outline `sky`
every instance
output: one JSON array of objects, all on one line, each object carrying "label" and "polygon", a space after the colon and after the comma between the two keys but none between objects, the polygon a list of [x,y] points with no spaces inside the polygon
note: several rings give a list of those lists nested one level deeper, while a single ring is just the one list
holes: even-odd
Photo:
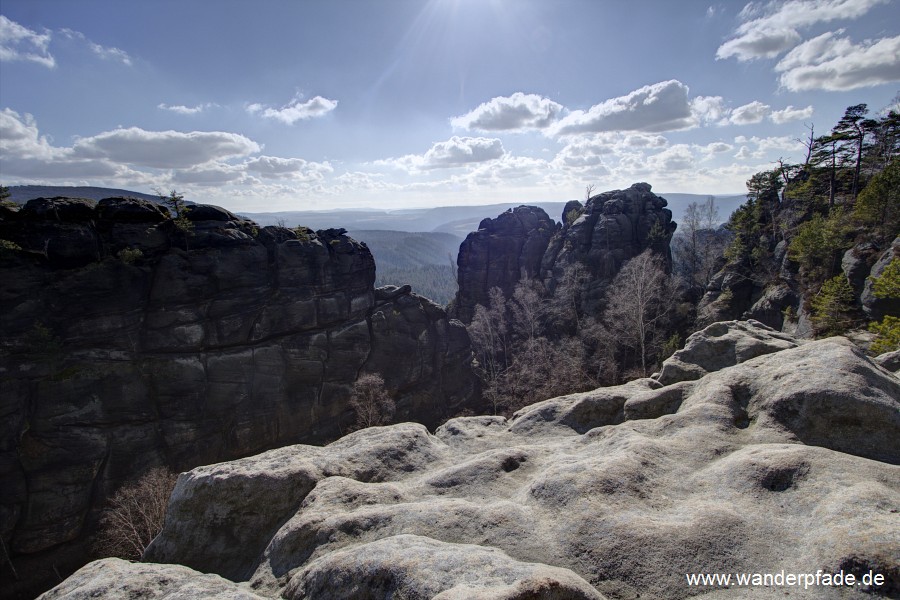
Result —
[{"label": "sky", "polygon": [[248,212],[416,207],[582,199],[589,184],[597,191],[620,189],[643,180],[660,193],[741,194],[751,174],[805,156],[800,138],[827,133],[849,106],[866,102],[873,116],[897,105],[900,86],[900,0],[798,0],[762,2],[671,0],[157,0],[1,0],[0,5],[0,183],[115,187],[148,193],[176,189],[189,200]]}]

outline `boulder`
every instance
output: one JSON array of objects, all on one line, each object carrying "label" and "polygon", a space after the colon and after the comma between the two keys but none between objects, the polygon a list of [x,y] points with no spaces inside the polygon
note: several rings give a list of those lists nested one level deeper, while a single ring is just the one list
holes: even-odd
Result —
[{"label": "boulder", "polygon": [[742,319],[751,319],[762,323],[767,326],[776,330],[782,330],[785,325],[785,310],[792,310],[795,314],[800,302],[800,297],[790,286],[783,282],[768,286],[763,292],[761,297],[755,302],[751,308],[742,315]]},{"label": "boulder", "polygon": [[895,351],[882,354],[874,358],[874,362],[887,370],[896,374],[900,375],[900,350]]},{"label": "boulder", "polygon": [[95,218],[95,210],[96,202],[90,199],[78,198],[54,197],[56,198],[40,198],[29,200],[21,209],[20,216],[27,219],[66,222],[88,222]]},{"label": "boulder", "polygon": [[500,550],[471,544],[449,544],[425,537],[412,535],[398,535],[330,554],[312,563],[292,578],[284,595],[291,600],[311,598],[330,600],[396,597],[432,598],[436,600],[473,600],[484,599],[525,600],[536,598],[551,600],[603,600],[603,596],[570,570],[514,560]]},{"label": "boulder", "polygon": [[757,321],[731,321],[714,323],[688,337],[683,348],[664,361],[662,369],[657,379],[663,386],[682,381],[698,379],[709,373],[744,362],[758,356],[798,346],[797,341],[789,335],[781,333]]},{"label": "boulder", "polygon": [[80,569],[56,587],[40,596],[39,600],[113,600],[138,598],[145,600],[217,598],[223,600],[263,600],[264,596],[259,596],[242,586],[215,575],[201,573],[179,565],[163,565],[134,563],[115,558],[109,558],[94,562]]},{"label": "boulder", "polygon": [[858,244],[846,251],[842,257],[841,266],[843,272],[853,288],[855,295],[859,296],[864,289],[866,278],[869,274],[872,265],[878,257],[878,251],[874,244],[866,242]]},{"label": "boulder", "polygon": [[144,199],[127,197],[112,197],[100,200],[96,207],[96,216],[98,220],[116,223],[161,223],[169,218],[169,212],[161,205]]},{"label": "boulder", "polygon": [[883,252],[873,266],[865,283],[863,291],[860,297],[860,301],[863,310],[869,319],[879,321],[883,319],[885,315],[900,315],[900,298],[876,298],[874,291],[874,279],[880,277],[891,261],[896,259],[900,260],[900,236],[893,241],[890,248]]}]

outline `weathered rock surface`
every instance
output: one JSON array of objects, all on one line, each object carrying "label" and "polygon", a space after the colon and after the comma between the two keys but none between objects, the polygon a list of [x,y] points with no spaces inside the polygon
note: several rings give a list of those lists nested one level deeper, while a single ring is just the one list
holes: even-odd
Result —
[{"label": "weathered rock surface", "polygon": [[[57,581],[53,568],[70,572],[85,561],[84,531],[91,531],[104,498],[126,481],[159,464],[182,470],[300,442],[319,442],[338,438],[355,419],[349,406],[350,387],[361,373],[381,372],[396,404],[398,420],[416,420],[433,426],[477,399],[468,335],[461,323],[449,319],[443,309],[405,287],[382,293],[374,290],[375,266],[369,249],[335,230],[301,233],[277,227],[260,228],[218,207],[194,206],[188,214],[194,227],[187,233],[177,228],[164,209],[143,200],[40,199],[0,220],[0,236],[23,248],[0,252],[0,490],[0,534],[20,573],[41,574]],[[3,595],[18,586],[3,560]]]},{"label": "weathered rock surface", "polygon": [[[523,409],[513,417],[454,418],[431,435],[423,426],[409,423],[355,432],[325,447],[290,446],[245,459],[203,467],[181,475],[171,499],[165,529],[145,553],[145,560],[178,563],[228,578],[259,595],[272,598],[628,598],[749,597],[850,598],[897,597],[900,584],[900,380],[874,364],[843,337],[797,345],[754,323],[726,323],[700,336],[678,360],[685,365],[696,355],[695,379],[665,386],[649,378],[613,388],[552,399]],[[886,584],[868,591],[865,587],[689,587],[686,573],[813,573],[878,573]],[[726,360],[714,362],[697,345],[727,339]]]},{"label": "weathered rock surface", "polygon": [[487,306],[490,288],[499,287],[508,298],[517,283],[525,277],[541,280],[550,290],[554,290],[567,267],[578,262],[584,269],[586,276],[581,296],[584,310],[591,313],[598,309],[608,284],[627,260],[651,247],[670,262],[669,243],[675,228],[666,200],[652,193],[650,184],[638,183],[627,189],[607,192],[593,196],[583,205],[575,200],[564,207],[561,225],[556,225],[541,208],[523,206],[506,212],[495,219],[485,219],[476,232],[470,233],[461,246],[458,259],[459,292],[450,310],[463,322],[470,322],[477,304]]},{"label": "weathered rock surface", "polygon": [[698,379],[711,372],[741,363],[758,356],[790,348],[796,347],[799,343],[791,336],[779,332],[755,320],[742,321],[719,322],[708,326],[704,329],[691,335],[687,340],[683,349],[677,351],[664,362],[660,375],[656,378],[663,386],[681,381]]},{"label": "weathered rock surface", "polygon": [[133,563],[115,558],[108,558],[91,563],[80,569],[51,591],[41,596],[45,600],[90,600],[96,598],[116,598],[122,600],[163,600],[197,600],[213,598],[224,600],[263,600],[263,598],[236,584],[216,575],[200,573],[184,566]]}]

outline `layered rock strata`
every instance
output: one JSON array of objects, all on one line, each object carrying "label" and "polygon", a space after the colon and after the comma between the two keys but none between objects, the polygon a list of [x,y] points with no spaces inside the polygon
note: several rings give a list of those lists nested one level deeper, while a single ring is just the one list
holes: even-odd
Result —
[{"label": "layered rock strata", "polygon": [[[324,447],[292,446],[236,461],[201,467],[181,475],[171,499],[165,528],[145,553],[145,560],[177,564],[225,578],[249,597],[312,599],[482,598],[516,600],[540,598],[709,598],[792,597],[808,599],[894,597],[900,592],[900,381],[841,337],[801,344],[755,322],[717,323],[692,339],[672,360],[680,363],[669,386],[651,378],[549,400],[524,408],[511,419],[487,416],[452,419],[431,435],[423,426],[410,423],[358,431]],[[118,598],[125,589],[147,590],[146,597],[159,598],[184,586],[172,566],[109,562],[92,564],[44,598],[83,598],[82,590],[93,590],[99,598]],[[814,573],[880,574],[883,584],[840,587],[690,586],[687,573]],[[207,575],[211,591],[222,589],[222,580]],[[715,360],[701,347],[718,341]]]},{"label": "layered rock strata", "polygon": [[[194,206],[181,226],[156,204],[134,199],[83,200],[60,198],[29,201],[19,212],[6,209],[0,215],[0,238],[8,241],[0,252],[0,412],[3,416],[0,435],[0,535],[21,578],[38,573],[58,581],[54,573],[85,563],[84,532],[93,529],[102,500],[124,482],[159,464],[183,470],[294,443],[330,441],[345,433],[355,418],[349,406],[350,387],[361,373],[381,373],[397,408],[396,418],[434,425],[466,407],[473,407],[477,394],[467,333],[461,323],[448,319],[442,308],[404,288],[374,289],[375,265],[368,249],[337,230],[310,231],[258,226],[215,206]],[[2,562],[5,593],[20,587],[27,598],[29,588]]]}]

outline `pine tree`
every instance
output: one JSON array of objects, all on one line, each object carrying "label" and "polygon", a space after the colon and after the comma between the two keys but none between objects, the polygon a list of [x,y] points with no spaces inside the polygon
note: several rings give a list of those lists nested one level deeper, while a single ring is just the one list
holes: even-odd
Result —
[{"label": "pine tree", "polygon": [[819,292],[811,301],[812,309],[811,319],[818,334],[823,335],[838,335],[848,330],[853,324],[852,312],[854,299],[853,289],[845,275],[841,274],[825,282]]},{"label": "pine tree", "polygon": [[852,215],[860,224],[874,232],[879,241],[883,243],[888,242],[900,232],[900,158],[895,158],[888,164],[886,168],[875,176],[862,191],[859,196]]}]

